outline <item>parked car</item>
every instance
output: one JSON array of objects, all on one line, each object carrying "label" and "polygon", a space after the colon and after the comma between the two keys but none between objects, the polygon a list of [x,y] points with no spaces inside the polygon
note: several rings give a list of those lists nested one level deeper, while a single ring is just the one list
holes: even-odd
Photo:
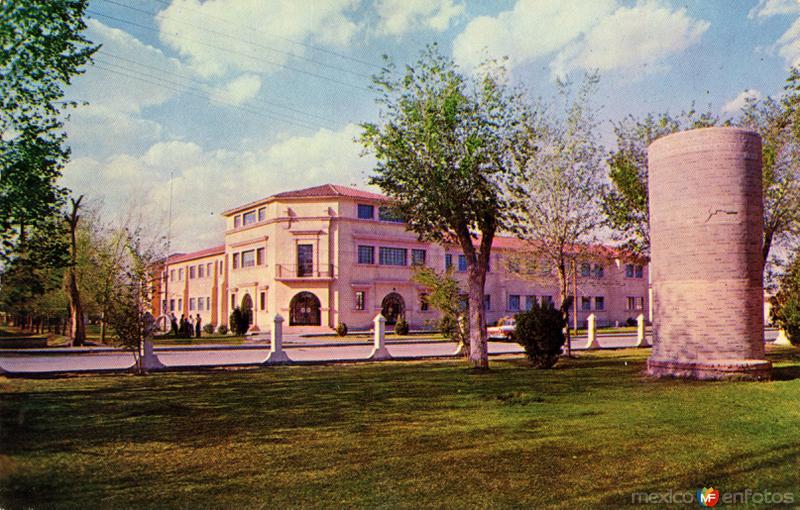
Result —
[{"label": "parked car", "polygon": [[498,321],[497,326],[489,327],[487,329],[487,338],[509,340],[513,340],[516,327],[515,320],[513,317],[503,317]]}]

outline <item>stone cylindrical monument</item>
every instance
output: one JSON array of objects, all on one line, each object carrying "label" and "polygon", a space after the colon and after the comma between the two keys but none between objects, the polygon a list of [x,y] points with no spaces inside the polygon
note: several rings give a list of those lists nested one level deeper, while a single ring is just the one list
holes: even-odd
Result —
[{"label": "stone cylindrical monument", "polygon": [[764,357],[762,260],[763,220],[761,141],[758,133],[736,128],[704,128],[677,133],[658,139],[649,146],[648,158],[651,253],[651,277],[653,296],[653,350],[646,369],[650,375],[714,379],[734,377],[757,379],[769,377],[771,365]]}]

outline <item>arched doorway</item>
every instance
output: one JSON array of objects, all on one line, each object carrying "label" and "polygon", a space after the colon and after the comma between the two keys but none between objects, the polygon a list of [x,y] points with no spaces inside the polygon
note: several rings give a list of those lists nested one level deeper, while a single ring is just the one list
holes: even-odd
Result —
[{"label": "arched doorway", "polygon": [[321,325],[321,315],[320,311],[321,305],[319,300],[312,292],[300,292],[291,299],[290,306],[290,318],[289,325],[317,326]]},{"label": "arched doorway", "polygon": [[405,305],[402,296],[395,292],[392,292],[384,297],[382,304],[382,315],[386,320],[386,325],[394,325],[399,318],[403,316],[405,309]]},{"label": "arched doorway", "polygon": [[240,308],[243,314],[247,319],[249,325],[252,325],[253,321],[253,302],[251,297],[249,294],[245,294],[242,300]]}]

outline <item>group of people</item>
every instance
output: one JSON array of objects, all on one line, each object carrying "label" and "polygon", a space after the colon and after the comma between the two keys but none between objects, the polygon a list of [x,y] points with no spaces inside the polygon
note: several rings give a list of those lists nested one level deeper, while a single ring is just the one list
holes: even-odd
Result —
[{"label": "group of people", "polygon": [[192,318],[190,314],[188,318],[182,314],[180,320],[177,319],[173,312],[171,315],[171,334],[176,337],[180,337],[189,338],[193,337],[200,338],[202,329],[202,321],[199,314],[196,315],[196,318]]}]

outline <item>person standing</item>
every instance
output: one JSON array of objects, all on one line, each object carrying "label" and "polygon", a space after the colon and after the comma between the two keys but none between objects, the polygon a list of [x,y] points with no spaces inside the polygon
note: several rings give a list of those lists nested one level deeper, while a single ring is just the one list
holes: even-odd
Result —
[{"label": "person standing", "polygon": [[177,319],[174,313],[171,313],[170,323],[171,325],[171,332],[172,336],[177,337],[179,333],[179,328]]},{"label": "person standing", "polygon": [[202,322],[201,317],[198,313],[196,316],[195,325],[195,337],[200,339],[201,335],[201,324]]}]

